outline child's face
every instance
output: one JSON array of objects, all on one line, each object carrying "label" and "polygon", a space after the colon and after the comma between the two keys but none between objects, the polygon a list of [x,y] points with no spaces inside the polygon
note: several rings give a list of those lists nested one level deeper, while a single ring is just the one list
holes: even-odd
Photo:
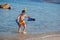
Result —
[{"label": "child's face", "polygon": [[26,14],[23,14],[23,16],[26,16]]}]

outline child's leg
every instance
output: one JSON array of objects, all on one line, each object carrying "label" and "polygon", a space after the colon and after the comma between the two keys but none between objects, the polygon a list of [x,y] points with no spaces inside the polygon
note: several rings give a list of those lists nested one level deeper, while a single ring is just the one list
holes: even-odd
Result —
[{"label": "child's leg", "polygon": [[24,23],[23,25],[24,29],[23,27],[23,32],[26,32],[25,28],[26,30],[26,23]]},{"label": "child's leg", "polygon": [[18,30],[19,33],[20,31],[21,25],[19,25]]},{"label": "child's leg", "polygon": [[24,24],[23,33],[24,34],[26,34],[26,24]]}]

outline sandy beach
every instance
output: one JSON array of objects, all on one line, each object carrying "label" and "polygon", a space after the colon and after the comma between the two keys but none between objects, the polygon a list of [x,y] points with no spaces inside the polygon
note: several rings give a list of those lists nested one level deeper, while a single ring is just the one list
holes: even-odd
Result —
[{"label": "sandy beach", "polygon": [[58,32],[54,33],[49,33],[37,34],[28,34],[16,33],[0,33],[0,40],[60,40],[60,33],[56,33]]}]

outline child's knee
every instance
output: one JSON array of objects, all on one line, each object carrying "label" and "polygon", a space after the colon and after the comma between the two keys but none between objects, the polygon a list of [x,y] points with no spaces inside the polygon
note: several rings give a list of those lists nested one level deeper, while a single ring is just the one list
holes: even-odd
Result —
[{"label": "child's knee", "polygon": [[24,26],[25,29],[26,27],[26,25],[22,25]]}]

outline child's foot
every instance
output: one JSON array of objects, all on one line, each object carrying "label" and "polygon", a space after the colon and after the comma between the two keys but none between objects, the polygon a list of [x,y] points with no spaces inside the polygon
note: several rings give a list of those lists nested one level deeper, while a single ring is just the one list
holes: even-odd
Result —
[{"label": "child's foot", "polygon": [[23,34],[26,34],[26,32],[23,32]]}]

